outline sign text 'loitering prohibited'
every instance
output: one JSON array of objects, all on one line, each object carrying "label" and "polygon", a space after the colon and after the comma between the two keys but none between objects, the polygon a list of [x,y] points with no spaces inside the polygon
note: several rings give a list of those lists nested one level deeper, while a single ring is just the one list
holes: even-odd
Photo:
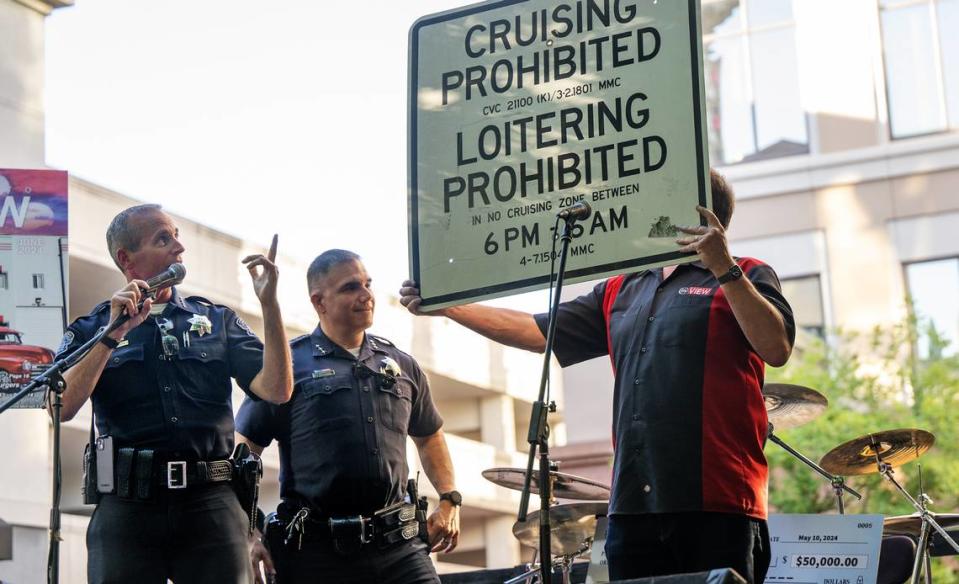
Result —
[{"label": "sign text 'loitering prohibited'", "polygon": [[702,63],[697,0],[581,0],[573,3],[550,0],[509,0],[483,3],[422,18],[411,28],[409,154],[411,276],[419,283],[425,308],[435,308],[540,288],[548,284],[557,212],[581,200],[591,204],[593,215],[575,226],[567,273],[569,283],[689,260],[677,251],[675,225],[702,224],[695,205],[711,206],[703,108]]}]

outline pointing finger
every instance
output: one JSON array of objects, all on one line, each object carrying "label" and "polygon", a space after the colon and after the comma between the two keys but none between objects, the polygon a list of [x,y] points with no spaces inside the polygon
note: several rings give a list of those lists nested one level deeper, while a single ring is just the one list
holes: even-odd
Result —
[{"label": "pointing finger", "polygon": [[268,258],[270,262],[274,262],[276,257],[278,242],[278,234],[274,234],[268,254]]}]

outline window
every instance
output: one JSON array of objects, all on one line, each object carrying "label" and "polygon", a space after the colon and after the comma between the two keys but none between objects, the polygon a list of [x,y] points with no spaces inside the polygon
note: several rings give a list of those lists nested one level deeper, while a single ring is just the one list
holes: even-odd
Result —
[{"label": "window", "polygon": [[32,277],[33,285],[33,289],[44,289],[44,274],[33,274]]},{"label": "window", "polygon": [[797,331],[804,331],[821,339],[825,338],[825,322],[820,279],[818,275],[786,279],[781,282],[782,292],[792,308],[796,324]]},{"label": "window", "polygon": [[807,119],[800,102],[797,55],[792,0],[702,0],[702,11],[704,59],[710,158],[713,164],[723,164],[808,153]]},{"label": "window", "polygon": [[899,138],[959,128],[959,34],[959,0],[879,0],[889,116],[892,138]]},{"label": "window", "polygon": [[4,290],[8,289],[8,274],[4,272],[0,272],[0,289],[4,289]]},{"label": "window", "polygon": [[[919,359],[926,359],[937,356],[934,352],[939,352],[943,356],[956,355],[959,338],[959,258],[946,259],[906,264],[905,269],[908,291],[914,311],[919,319],[919,336],[916,348]],[[933,344],[933,335],[939,340]]]}]

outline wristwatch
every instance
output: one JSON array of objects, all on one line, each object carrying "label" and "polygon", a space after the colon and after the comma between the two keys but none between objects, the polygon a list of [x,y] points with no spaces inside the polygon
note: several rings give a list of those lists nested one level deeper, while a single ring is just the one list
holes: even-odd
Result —
[{"label": "wristwatch", "polygon": [[440,494],[439,499],[441,501],[448,500],[454,507],[458,507],[462,505],[462,496],[457,490],[453,490],[448,492]]},{"label": "wristwatch", "polygon": [[717,279],[720,285],[736,280],[740,279],[743,275],[742,270],[739,265],[735,264],[729,268],[728,272],[722,275]]},{"label": "wristwatch", "polygon": [[111,338],[110,336],[104,335],[99,342],[107,346],[112,350],[118,347],[120,342]]}]

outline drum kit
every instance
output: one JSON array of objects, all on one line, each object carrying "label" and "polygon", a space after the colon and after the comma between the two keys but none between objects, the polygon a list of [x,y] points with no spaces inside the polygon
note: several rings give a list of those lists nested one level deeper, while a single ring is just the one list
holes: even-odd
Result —
[{"label": "drum kit", "polygon": [[[561,570],[563,584],[569,584],[571,564],[578,558],[588,557],[591,552],[598,519],[607,515],[610,492],[609,486],[586,478],[560,472],[551,469],[549,473],[553,500],[548,512],[550,521],[550,543],[552,566]],[[539,550],[539,529],[541,509],[529,513],[525,521],[515,523],[512,530],[518,542]],[[500,486],[519,491],[524,487],[525,469],[515,468],[491,468],[482,472],[483,477]],[[532,583],[540,571],[540,565],[535,557],[533,562],[527,566],[527,572],[509,580],[503,584]],[[541,491],[537,474],[533,474],[531,482],[531,492],[536,495]],[[559,504],[555,498],[569,499],[588,502]]]},{"label": "drum kit", "polygon": [[[817,463],[793,448],[775,434],[774,430],[793,428],[809,423],[825,412],[829,404],[825,396],[813,389],[791,384],[765,384],[763,392],[768,419],[768,438],[824,478],[834,488],[839,514],[845,513],[844,495],[848,494],[860,500],[863,496],[845,484],[845,477],[878,473],[916,508],[916,514],[885,518],[883,536],[906,535],[918,541],[911,583],[917,584],[923,571],[927,584],[931,581],[929,549],[933,532],[937,532],[947,545],[959,553],[959,545],[945,529],[959,526],[959,514],[935,514],[926,507],[933,501],[924,493],[914,498],[895,478],[894,469],[918,458],[930,449],[936,440],[932,433],[917,429],[900,429],[877,432],[858,437],[833,448]],[[551,469],[552,504],[549,508],[551,564],[561,570],[564,583],[569,584],[570,567],[575,559],[590,557],[598,519],[607,515],[610,486],[589,479]],[[526,471],[519,468],[492,468],[482,472],[486,479],[500,486],[514,490],[522,490]],[[539,511],[530,512],[525,521],[515,523],[512,531],[517,540],[527,546],[539,550]],[[509,580],[503,584],[532,583],[540,570],[535,558],[526,573]],[[538,473],[532,476],[532,492],[539,494]],[[580,501],[575,503],[558,503],[556,498]]]}]

